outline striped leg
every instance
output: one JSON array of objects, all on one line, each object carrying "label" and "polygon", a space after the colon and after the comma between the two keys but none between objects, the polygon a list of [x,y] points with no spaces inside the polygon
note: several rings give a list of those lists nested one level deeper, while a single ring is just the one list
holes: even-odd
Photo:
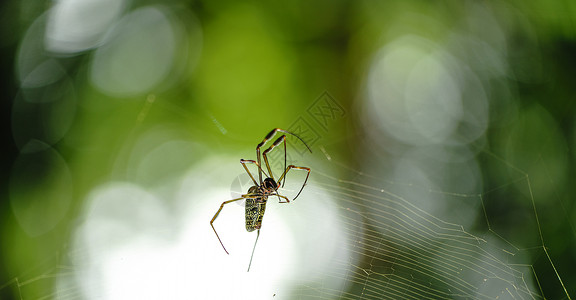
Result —
[{"label": "striped leg", "polygon": [[[240,162],[250,177],[253,181],[256,186],[258,186],[262,184],[261,175],[260,178],[260,183],[256,182],[255,178],[254,178],[249,170],[246,165],[247,163],[251,163],[256,165],[258,167],[258,171],[260,175],[263,171],[260,166],[260,164],[253,160],[247,160],[241,159]],[[266,173],[265,175],[267,175]]]},{"label": "striped leg", "polygon": [[[290,132],[279,128],[276,128],[272,130],[272,131],[268,133],[261,143],[257,145],[256,149],[257,155],[257,161],[259,166],[261,162],[260,148],[267,142],[267,141],[272,139],[277,132],[281,132],[283,133],[292,135],[299,139],[308,149],[311,153],[312,152],[311,150],[305,142],[298,136],[293,133]],[[260,171],[259,173],[259,179],[261,183],[262,181],[262,177]]]},{"label": "striped leg", "polygon": [[289,165],[284,172],[281,177],[280,177],[278,182],[280,182],[283,178],[285,182],[285,177],[289,170],[294,169],[307,171],[306,179],[305,180],[300,190],[296,196],[291,200],[295,200],[299,195],[305,186],[310,174],[311,169],[306,167],[300,167],[292,165]]},{"label": "striped leg", "polygon": [[226,204],[244,199],[245,199],[244,194],[243,197],[230,200],[223,202],[218,210],[210,222],[210,224],[214,231],[224,250],[227,254],[229,254],[222,242],[213,225],[213,223],[216,219],[223,208]]},{"label": "striped leg", "polygon": [[286,135],[283,135],[275,141],[270,147],[263,152],[263,155],[266,166],[271,178],[274,179],[270,165],[267,156],[269,152],[270,152],[276,147],[282,143],[284,144],[284,160],[285,164],[284,165],[284,169],[286,169]]}]

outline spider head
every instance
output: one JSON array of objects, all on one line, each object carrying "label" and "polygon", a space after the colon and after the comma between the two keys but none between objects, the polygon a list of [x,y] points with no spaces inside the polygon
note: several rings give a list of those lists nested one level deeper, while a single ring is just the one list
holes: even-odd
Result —
[{"label": "spider head", "polygon": [[269,190],[273,190],[275,191],[278,187],[277,183],[271,178],[266,178],[262,184],[265,189]]}]

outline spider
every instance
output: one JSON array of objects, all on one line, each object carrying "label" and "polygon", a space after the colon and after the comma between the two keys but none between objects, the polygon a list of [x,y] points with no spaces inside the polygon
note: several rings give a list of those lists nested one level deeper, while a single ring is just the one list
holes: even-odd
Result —
[{"label": "spider", "polygon": [[[253,256],[266,207],[266,204],[269,196],[277,196],[280,203],[289,203],[290,201],[287,197],[279,194],[277,189],[281,186],[283,187],[286,180],[286,174],[292,169],[308,171],[303,184],[298,193],[292,200],[294,200],[299,196],[307,182],[311,169],[307,167],[301,167],[292,165],[286,166],[286,134],[293,135],[301,141],[311,153],[312,152],[308,145],[298,136],[281,128],[276,128],[267,134],[263,141],[257,145],[256,150],[257,161],[241,159],[240,162],[254,183],[254,186],[249,188],[247,194],[243,194],[240,198],[224,201],[210,222],[210,224],[214,231],[225,252],[229,254],[222,242],[213,225],[214,222],[225,205],[237,201],[245,199],[245,226],[247,231],[250,232],[257,230],[257,236],[248,268],[249,272]],[[284,171],[276,182],[271,170],[267,155],[276,147],[282,143],[284,143]],[[268,174],[261,168],[261,148],[267,141],[272,139],[278,132],[285,134],[281,136],[267,149],[262,153]],[[255,164],[258,169],[258,182],[254,177],[249,170],[246,164]],[[262,181],[262,173],[267,177]]]}]

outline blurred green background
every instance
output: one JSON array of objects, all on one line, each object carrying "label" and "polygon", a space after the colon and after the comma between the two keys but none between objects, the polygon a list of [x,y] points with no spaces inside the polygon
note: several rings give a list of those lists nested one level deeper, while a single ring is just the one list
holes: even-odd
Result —
[{"label": "blurred green background", "polygon": [[[451,169],[435,168],[432,173],[441,173],[444,181],[439,190],[486,195],[486,215],[469,226],[480,231],[492,229],[521,248],[537,248],[529,263],[537,272],[540,288],[547,299],[561,299],[576,296],[576,206],[574,202],[576,122],[576,1],[320,1],[310,2],[204,1],[5,1],[0,4],[2,84],[2,146],[0,221],[0,299],[60,298],[53,292],[56,276],[48,274],[72,248],[72,237],[85,216],[86,197],[98,186],[111,181],[122,181],[159,189],[215,154],[252,159],[254,147],[270,129],[278,127],[296,131],[312,145],[316,159],[326,149],[343,164],[368,173],[394,165],[402,153],[417,149],[432,157],[430,149],[442,145],[442,149],[469,148],[480,175],[469,189],[455,183]],[[533,223],[536,208],[540,231],[524,231],[526,222]],[[510,197],[508,191],[516,186],[528,198]],[[545,246],[557,271],[553,270],[541,246]],[[34,278],[34,285],[22,283],[22,278]]]}]

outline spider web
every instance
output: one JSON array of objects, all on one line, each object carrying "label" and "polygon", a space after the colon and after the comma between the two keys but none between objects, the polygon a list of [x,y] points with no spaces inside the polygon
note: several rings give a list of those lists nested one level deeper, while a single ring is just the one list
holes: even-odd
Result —
[{"label": "spider web", "polygon": [[[99,204],[95,199],[114,198],[110,188],[104,188],[87,202],[91,207],[78,228],[70,245],[66,245],[48,261],[31,268],[0,287],[0,291],[14,290],[17,299],[133,298],[149,290],[148,284],[158,287],[160,294],[143,294],[150,298],[159,296],[177,299],[194,297],[264,299],[540,299],[548,297],[571,299],[563,278],[557,271],[554,259],[549,253],[541,229],[548,224],[541,224],[529,176],[492,153],[482,151],[481,158],[496,162],[511,173],[509,180],[476,194],[466,194],[440,190],[412,182],[396,182],[349,167],[333,159],[325,151],[315,156],[316,162],[306,161],[313,170],[313,176],[299,199],[290,204],[270,204],[267,213],[251,273],[244,273],[254,237],[244,232],[242,227],[229,224],[243,224],[242,206],[226,207],[218,221],[217,227],[233,255],[225,256],[206,221],[214,212],[221,193],[206,197],[207,211],[190,225],[162,228],[157,219],[137,231],[138,238],[98,245],[85,241],[91,239],[86,228],[100,223],[92,223]],[[521,231],[535,238],[535,245],[517,245],[513,234],[520,231],[501,228],[498,221],[510,217],[496,214],[494,209],[501,194],[520,200],[529,213]],[[178,237],[161,238],[164,249],[158,251],[147,239],[157,239],[159,232],[180,232],[198,242],[179,251]],[[121,273],[114,281],[105,278],[108,256],[100,255],[112,249],[126,249],[130,243],[137,249],[116,254],[115,273]],[[182,185],[186,193],[206,184],[193,172],[186,175]],[[110,217],[109,222],[133,222],[121,216]],[[256,280],[264,282],[257,290],[245,287]],[[199,258],[212,260],[206,266],[190,261]],[[173,225],[183,219],[173,217],[161,220]],[[123,269],[135,269],[140,271],[122,276]],[[286,187],[286,193],[299,187],[295,183]],[[292,245],[282,243],[278,238],[293,240]],[[282,261],[294,264],[295,268],[283,266]],[[213,289],[224,282],[228,288]],[[206,169],[198,167],[197,172],[206,174]],[[115,283],[119,289],[124,293],[113,292]],[[121,263],[132,260],[138,266]],[[208,161],[205,167],[209,168],[216,161]],[[218,175],[208,172],[208,179]],[[263,275],[271,277],[270,281],[264,281]],[[282,256],[278,248],[287,249]],[[475,212],[472,216],[466,214],[466,210]],[[281,232],[292,229],[291,235]],[[139,200],[150,196],[138,195]],[[135,187],[131,194],[140,192]]]},{"label": "spider web", "polygon": [[[334,261],[341,269],[330,275],[342,277],[346,283],[345,289],[324,289],[312,286],[298,290],[297,294],[300,298],[347,299],[535,299],[545,298],[540,281],[544,279],[558,288],[555,296],[570,298],[562,280],[545,245],[528,175],[502,161],[491,153],[483,153],[486,157],[497,160],[517,174],[516,178],[510,182],[478,194],[465,194],[434,190],[428,187],[414,184],[387,181],[336,163],[351,179],[346,180],[323,173],[319,174],[320,179],[314,190],[330,190],[338,204],[338,213],[348,237],[347,243],[359,257],[356,261],[344,260]],[[539,238],[540,244],[528,247],[516,246],[513,241],[505,238],[492,228],[490,221],[493,217],[486,210],[492,206],[493,194],[500,192],[508,192],[512,184],[520,184],[525,190],[510,196],[526,200],[525,205],[533,209],[529,227]],[[442,218],[427,211],[415,199],[405,198],[404,194],[424,194],[423,201],[441,198],[448,205],[455,206],[452,212],[458,214],[463,202],[478,209],[480,228],[469,229],[460,224],[446,219],[458,219],[458,216]],[[535,268],[534,259],[544,255],[543,267]],[[530,197],[524,197],[525,191]]]}]

